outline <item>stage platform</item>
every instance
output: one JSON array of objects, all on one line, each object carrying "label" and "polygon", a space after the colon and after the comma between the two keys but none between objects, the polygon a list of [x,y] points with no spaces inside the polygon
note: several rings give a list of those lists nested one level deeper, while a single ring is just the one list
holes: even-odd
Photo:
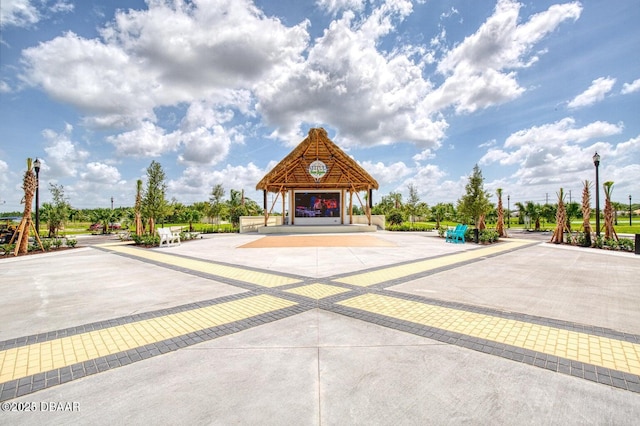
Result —
[{"label": "stage platform", "polygon": [[366,225],[355,224],[351,225],[289,225],[267,226],[262,226],[257,229],[259,234],[312,234],[335,233],[347,233],[370,232],[376,232],[378,228],[374,225]]}]

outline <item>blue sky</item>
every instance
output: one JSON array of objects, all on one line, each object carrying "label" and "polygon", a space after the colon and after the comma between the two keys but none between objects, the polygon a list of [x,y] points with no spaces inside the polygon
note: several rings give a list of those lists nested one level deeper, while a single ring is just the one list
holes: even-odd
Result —
[{"label": "blue sky", "polygon": [[640,54],[640,7],[636,0],[565,2],[546,1],[342,0],[146,0],[3,0],[0,4],[0,211],[21,210],[21,183],[27,157],[41,158],[41,201],[49,201],[48,183],[62,184],[70,203],[77,208],[109,207],[133,205],[135,186],[153,159],[161,163],[168,177],[168,196],[186,204],[207,199],[214,185],[245,190],[249,197],[262,200],[254,185],[314,127],[325,127],[333,140],[380,182],[373,202],[392,191],[407,193],[410,183],[417,186],[422,201],[432,204],[459,200],[474,164],[480,164],[488,191],[501,187],[512,201],[554,202],[560,186],[579,201],[583,181],[596,178],[591,158],[596,150],[601,156],[600,179],[614,181],[613,200],[628,204],[628,195],[640,202]]}]

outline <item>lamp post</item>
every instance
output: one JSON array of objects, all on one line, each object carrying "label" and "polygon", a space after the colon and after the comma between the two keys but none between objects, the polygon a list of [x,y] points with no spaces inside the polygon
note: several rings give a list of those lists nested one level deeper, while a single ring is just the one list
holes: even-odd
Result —
[{"label": "lamp post", "polygon": [[39,234],[40,217],[39,216],[39,173],[41,165],[40,161],[37,157],[34,163],[34,168],[36,175],[36,192],[35,196],[36,200],[35,223],[36,234],[40,235]]},{"label": "lamp post", "polygon": [[510,228],[510,217],[511,219],[510,212],[510,195],[507,196],[508,200],[508,210],[507,214],[508,218],[508,228]]},{"label": "lamp post", "polygon": [[599,171],[600,157],[597,152],[596,152],[592,158],[595,166],[596,176],[596,232],[596,236],[599,237],[600,235],[600,227],[599,204]]},{"label": "lamp post", "polygon": [[632,197],[633,196],[629,195],[629,225],[631,228],[632,224],[632,207],[631,200],[632,202]]}]

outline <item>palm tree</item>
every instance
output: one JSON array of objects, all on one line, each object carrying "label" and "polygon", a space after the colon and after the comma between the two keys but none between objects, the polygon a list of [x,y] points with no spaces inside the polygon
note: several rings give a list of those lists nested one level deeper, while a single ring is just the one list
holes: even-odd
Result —
[{"label": "palm tree", "polygon": [[587,180],[585,180],[583,189],[582,198],[582,205],[581,207],[583,219],[583,225],[582,225],[585,236],[585,246],[590,248],[591,244],[591,237],[590,214],[590,194],[589,190],[591,183]]},{"label": "palm tree", "polygon": [[534,231],[540,231],[540,219],[542,212],[541,206],[532,202],[533,201],[527,201],[525,207],[525,214],[530,217],[531,220],[535,222],[535,226]]},{"label": "palm tree", "polygon": [[27,158],[27,169],[23,178],[23,184],[24,196],[23,201],[25,205],[23,213],[23,217],[12,239],[17,235],[19,239],[16,243],[16,247],[14,255],[21,254],[26,254],[28,250],[29,231],[33,227],[31,215],[34,195],[37,187],[37,180],[33,168],[33,162],[32,158]]},{"label": "palm tree", "polygon": [[134,209],[135,219],[134,217],[135,225],[135,232],[137,236],[141,236],[143,234],[142,211],[142,203],[143,181],[140,179],[138,179],[136,185],[137,185],[136,190],[136,196]]},{"label": "palm tree", "polygon": [[580,212],[580,204],[576,202],[571,202],[566,205],[567,225],[567,226],[570,232],[571,230],[571,219],[579,216]]},{"label": "palm tree", "polygon": [[563,188],[561,188],[558,194],[558,203],[556,211],[556,226],[553,234],[551,240],[554,243],[559,244],[564,242],[563,235],[564,237],[564,231],[567,230],[567,218],[566,211],[564,203],[564,195]]},{"label": "palm tree", "polygon": [[617,234],[614,228],[614,212],[613,206],[611,201],[612,189],[614,182],[608,181],[603,184],[605,195],[604,223],[605,227],[605,239],[610,239],[615,238],[615,240],[619,240]]},{"label": "palm tree", "polygon": [[193,232],[193,222],[195,221],[199,221],[202,217],[202,213],[198,210],[194,208],[189,208],[185,210],[181,213],[181,215],[182,219],[187,221],[189,224],[189,232]]},{"label": "palm tree", "polygon": [[110,232],[110,227],[112,223],[118,220],[118,216],[117,211],[106,208],[101,208],[99,209],[95,209],[92,213],[92,220],[96,223],[102,224],[102,234],[106,234]]},{"label": "palm tree", "polygon": [[502,192],[503,192],[502,188],[497,188],[496,192],[498,197],[497,218],[496,226],[496,230],[500,238],[501,237],[507,237],[507,235],[504,226],[504,213],[502,201]]}]

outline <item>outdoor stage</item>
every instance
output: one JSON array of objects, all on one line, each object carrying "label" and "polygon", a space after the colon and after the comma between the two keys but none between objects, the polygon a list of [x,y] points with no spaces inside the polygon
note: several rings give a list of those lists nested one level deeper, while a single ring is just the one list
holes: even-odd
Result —
[{"label": "outdoor stage", "polygon": [[374,225],[369,225],[353,224],[351,225],[290,225],[262,226],[257,228],[258,234],[314,234],[339,233],[376,232],[378,228]]}]

